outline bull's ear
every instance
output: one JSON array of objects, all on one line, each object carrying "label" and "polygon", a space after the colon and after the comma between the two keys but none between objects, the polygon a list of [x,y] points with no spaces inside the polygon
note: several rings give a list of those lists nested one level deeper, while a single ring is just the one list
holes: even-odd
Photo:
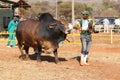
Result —
[{"label": "bull's ear", "polygon": [[51,23],[49,26],[49,28],[55,28],[53,27],[57,26],[57,23]]}]

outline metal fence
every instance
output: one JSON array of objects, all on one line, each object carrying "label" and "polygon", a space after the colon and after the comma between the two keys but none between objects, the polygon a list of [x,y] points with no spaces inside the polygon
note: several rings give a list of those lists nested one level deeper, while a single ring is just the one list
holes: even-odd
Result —
[{"label": "metal fence", "polygon": [[[116,43],[120,43],[120,33],[116,33],[112,32],[115,30],[111,29],[112,30],[108,33],[102,33],[104,32],[98,33],[94,33],[92,34],[92,38],[93,42],[100,43],[98,42],[110,43],[111,44]],[[76,33],[71,33],[73,34],[68,34],[67,37],[68,40],[70,40],[70,42],[66,41],[64,41],[64,44],[81,44],[80,41],[80,34],[78,33],[74,34]],[[15,34],[15,33],[1,32],[0,33],[0,42],[7,42],[8,40],[8,35],[11,34]],[[15,40],[16,42],[18,41],[16,40]]]}]

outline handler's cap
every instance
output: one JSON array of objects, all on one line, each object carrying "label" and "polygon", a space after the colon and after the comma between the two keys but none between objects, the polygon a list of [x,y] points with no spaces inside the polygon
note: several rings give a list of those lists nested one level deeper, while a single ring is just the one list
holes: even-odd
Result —
[{"label": "handler's cap", "polygon": [[89,11],[83,11],[82,14],[85,15],[83,14],[89,15]]}]

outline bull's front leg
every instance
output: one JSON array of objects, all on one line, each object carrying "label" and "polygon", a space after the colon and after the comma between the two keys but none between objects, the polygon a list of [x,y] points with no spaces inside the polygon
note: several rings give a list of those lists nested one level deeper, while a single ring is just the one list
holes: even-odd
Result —
[{"label": "bull's front leg", "polygon": [[53,53],[54,53],[55,57],[55,62],[56,64],[60,62],[58,58],[58,52],[56,48]]},{"label": "bull's front leg", "polygon": [[41,62],[41,58],[42,48],[43,47],[39,46],[37,48],[38,53],[37,54],[37,61],[40,62]]},{"label": "bull's front leg", "polygon": [[37,62],[41,62],[41,52],[38,52],[37,55]]}]

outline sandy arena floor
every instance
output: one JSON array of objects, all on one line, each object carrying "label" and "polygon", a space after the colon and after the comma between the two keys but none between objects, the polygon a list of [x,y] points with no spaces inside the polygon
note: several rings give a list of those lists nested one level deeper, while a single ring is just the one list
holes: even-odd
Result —
[{"label": "sandy arena floor", "polygon": [[12,48],[10,48],[6,47],[6,43],[4,42],[0,42],[0,80],[120,80],[120,45],[116,44],[101,44],[93,41],[93,43],[90,50],[89,61],[90,65],[88,66],[80,66],[79,62],[80,52],[81,47],[78,43],[78,45],[64,45],[60,46],[59,51],[58,49],[59,54],[59,58],[61,62],[59,64],[55,64],[54,61],[54,55],[52,54],[42,54],[42,62],[40,63],[36,61],[36,57],[33,53],[32,47],[30,50],[30,56],[31,60],[23,61],[18,58],[20,54],[18,47]]}]

